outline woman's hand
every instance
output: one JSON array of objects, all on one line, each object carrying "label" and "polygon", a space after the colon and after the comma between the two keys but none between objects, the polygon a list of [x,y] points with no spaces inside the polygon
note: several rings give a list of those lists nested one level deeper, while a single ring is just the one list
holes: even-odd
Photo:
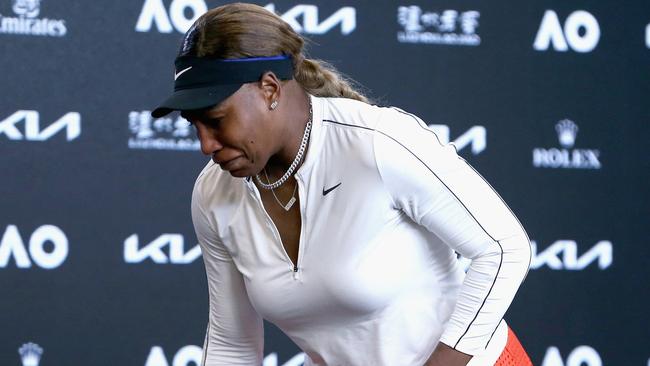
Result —
[{"label": "woman's hand", "polygon": [[447,345],[441,342],[439,342],[434,351],[431,355],[427,361],[424,366],[466,366],[470,360],[471,360],[472,356],[453,349]]}]

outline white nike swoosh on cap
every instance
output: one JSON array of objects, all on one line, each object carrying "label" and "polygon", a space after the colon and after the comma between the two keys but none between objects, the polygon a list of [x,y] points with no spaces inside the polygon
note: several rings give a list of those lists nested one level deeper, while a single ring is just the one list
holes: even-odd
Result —
[{"label": "white nike swoosh on cap", "polygon": [[189,67],[188,67],[182,70],[177,73],[175,73],[174,78],[174,80],[177,80],[178,78],[179,77],[184,73],[192,68],[192,66],[191,66]]}]

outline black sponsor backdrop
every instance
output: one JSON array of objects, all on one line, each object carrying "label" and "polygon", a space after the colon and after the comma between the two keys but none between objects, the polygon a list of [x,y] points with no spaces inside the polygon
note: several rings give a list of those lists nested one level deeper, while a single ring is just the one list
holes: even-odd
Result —
[{"label": "black sponsor backdrop", "polygon": [[[356,8],[356,30],[343,36],[338,26],[323,35],[311,35],[310,56],[327,60],[368,88],[375,100],[411,111],[429,123],[449,125],[452,140],[477,125],[487,129],[487,148],[475,156],[467,146],[459,151],[502,194],[542,252],[558,240],[574,240],[580,256],[602,240],[612,241],[613,264],[601,270],[595,261],[582,270],[552,270],[546,265],[531,271],[506,316],[536,364],[541,364],[548,347],[557,346],[564,360],[575,347],[587,345],[597,350],[605,365],[646,365],[648,358],[649,320],[644,310],[650,298],[647,283],[650,273],[646,261],[650,254],[647,244],[648,211],[650,51],[645,45],[645,27],[650,21],[650,7],[643,1],[625,3],[543,1],[488,4],[472,1],[410,2],[426,12],[479,10],[480,47],[398,43],[396,33],[405,29],[397,22],[398,2],[316,2],[321,21],[345,5]],[[63,37],[0,34],[1,97],[0,121],[20,110],[38,110],[42,129],[70,111],[81,113],[81,136],[69,142],[62,131],[45,141],[14,140],[0,132],[0,159],[3,175],[0,186],[0,233],[15,224],[28,251],[30,235],[41,225],[55,225],[65,233],[69,243],[69,257],[57,269],[18,268],[13,257],[0,270],[0,364],[20,365],[17,349],[30,340],[45,348],[41,365],[144,365],[153,346],[161,346],[170,366],[177,351],[187,345],[202,345],[207,317],[207,287],[201,258],[189,264],[155,264],[150,258],[136,264],[124,262],[124,240],[137,233],[141,247],[168,232],[184,235],[186,252],[196,244],[189,213],[190,195],[195,177],[208,159],[196,151],[129,149],[129,114],[150,109],[172,89],[172,62],[180,40],[180,32],[136,32],[135,26],[144,1],[92,3],[42,0],[38,18],[64,19],[68,33]],[[588,53],[533,50],[533,41],[547,9],[555,10],[561,24],[575,10],[586,10],[598,20],[601,36],[597,48]],[[556,169],[532,167],[532,151],[536,148],[561,148],[554,124],[567,117],[580,127],[574,148],[600,150],[601,169]],[[280,365],[300,351],[272,325],[267,325],[265,354],[277,352]],[[15,18],[10,0],[1,0],[0,15]],[[276,0],[276,11],[283,13],[300,3]],[[24,134],[24,121],[14,125]],[[166,14],[172,1],[163,0]],[[223,2],[207,1],[208,8]],[[175,1],[202,5],[202,1]]]}]

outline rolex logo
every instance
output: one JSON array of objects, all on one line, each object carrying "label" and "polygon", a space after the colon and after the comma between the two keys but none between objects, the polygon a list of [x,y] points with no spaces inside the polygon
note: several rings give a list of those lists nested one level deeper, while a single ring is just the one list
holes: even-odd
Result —
[{"label": "rolex logo", "polygon": [[555,128],[558,135],[558,139],[560,144],[565,148],[569,148],[573,147],[579,129],[577,125],[572,121],[568,119],[563,119],[556,124]]},{"label": "rolex logo", "polygon": [[576,123],[568,119],[563,119],[555,124],[555,128],[561,148],[552,147],[548,148],[537,147],[533,149],[533,166],[540,168],[556,168],[579,169],[601,169],[602,165],[600,161],[601,152],[597,149],[574,148],[577,133],[579,129]]},{"label": "rolex logo", "polygon": [[40,361],[41,356],[44,350],[38,345],[34,343],[30,342],[25,344],[23,344],[18,350],[19,355],[20,353],[22,364],[24,366],[38,366]]}]

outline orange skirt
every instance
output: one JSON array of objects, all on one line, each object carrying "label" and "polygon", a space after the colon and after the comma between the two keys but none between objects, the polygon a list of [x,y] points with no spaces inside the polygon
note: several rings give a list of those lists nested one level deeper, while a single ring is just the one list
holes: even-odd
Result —
[{"label": "orange skirt", "polygon": [[507,342],[505,347],[500,356],[494,365],[497,366],[532,366],[532,362],[518,339],[515,335],[513,331],[508,326],[508,333]]}]

